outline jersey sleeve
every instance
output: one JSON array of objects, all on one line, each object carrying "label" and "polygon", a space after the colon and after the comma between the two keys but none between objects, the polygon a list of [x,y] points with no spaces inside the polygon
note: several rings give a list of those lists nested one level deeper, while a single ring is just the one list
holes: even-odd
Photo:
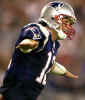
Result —
[{"label": "jersey sleeve", "polygon": [[32,39],[36,41],[39,41],[44,39],[40,31],[35,27],[30,27],[32,28],[28,28],[23,31],[23,35],[22,33],[24,39],[27,38],[28,39]]},{"label": "jersey sleeve", "polygon": [[39,42],[39,45],[37,49],[38,50],[42,48],[44,44],[45,37],[42,33],[42,31],[41,33],[37,27],[27,27],[22,29],[19,37],[17,41],[17,45],[22,41],[25,39],[31,39]]}]

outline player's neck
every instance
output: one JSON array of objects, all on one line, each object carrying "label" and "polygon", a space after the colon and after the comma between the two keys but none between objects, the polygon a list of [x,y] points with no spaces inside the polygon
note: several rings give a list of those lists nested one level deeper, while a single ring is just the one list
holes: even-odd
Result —
[{"label": "player's neck", "polygon": [[41,25],[48,30],[48,33],[49,31],[52,35],[52,40],[53,42],[57,40],[58,38],[57,33],[52,29],[47,26],[46,23],[39,22],[40,26]]},{"label": "player's neck", "polygon": [[53,30],[47,27],[46,27],[49,32],[51,32],[52,36],[52,40],[53,42],[57,40],[57,33]]}]

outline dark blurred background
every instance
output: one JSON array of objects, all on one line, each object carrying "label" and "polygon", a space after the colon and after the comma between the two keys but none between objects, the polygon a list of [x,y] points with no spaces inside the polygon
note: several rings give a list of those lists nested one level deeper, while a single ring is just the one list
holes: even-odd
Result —
[{"label": "dark blurred background", "polygon": [[[73,40],[70,40],[60,41],[61,46],[59,49],[58,54],[56,60],[62,64],[65,65],[68,70],[74,73],[79,75],[79,79],[76,80],[72,79],[68,79],[61,76],[56,76],[49,74],[48,77],[49,75],[47,86],[45,90],[44,90],[39,98],[39,100],[44,100],[42,99],[51,100],[85,100],[85,94],[84,96],[85,88],[85,75],[84,77],[85,69],[85,34],[84,30],[85,26],[85,0],[59,0],[61,1],[65,1],[71,4],[73,7],[75,11],[77,19],[78,19],[76,25],[75,23],[76,34]],[[44,5],[50,1],[54,1],[52,0],[0,0],[0,84],[2,84],[3,79],[5,70],[6,70],[14,50],[14,46],[17,38],[19,34],[21,28],[25,25],[31,22],[35,22],[38,20],[40,13],[41,10]]]}]

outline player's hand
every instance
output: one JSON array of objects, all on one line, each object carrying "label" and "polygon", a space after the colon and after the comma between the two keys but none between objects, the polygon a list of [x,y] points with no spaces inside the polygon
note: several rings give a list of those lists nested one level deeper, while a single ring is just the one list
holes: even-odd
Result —
[{"label": "player's hand", "polygon": [[65,75],[64,73],[65,77],[69,78],[78,79],[80,77],[77,75],[75,75],[68,71],[66,71]]}]

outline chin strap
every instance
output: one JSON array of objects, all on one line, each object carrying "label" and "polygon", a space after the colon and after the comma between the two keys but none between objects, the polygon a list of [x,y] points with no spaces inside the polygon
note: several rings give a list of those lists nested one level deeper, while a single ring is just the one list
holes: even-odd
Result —
[{"label": "chin strap", "polygon": [[60,29],[61,30],[57,29],[56,29],[59,39],[61,39],[62,40],[67,38],[67,35]]}]

